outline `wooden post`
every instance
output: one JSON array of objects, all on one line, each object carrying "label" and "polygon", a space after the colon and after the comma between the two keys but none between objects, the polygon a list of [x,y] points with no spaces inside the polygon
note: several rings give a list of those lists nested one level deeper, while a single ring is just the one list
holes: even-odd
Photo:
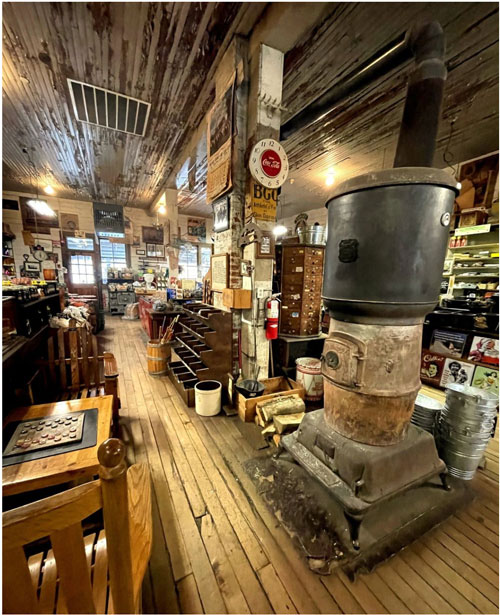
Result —
[{"label": "wooden post", "polygon": [[115,613],[136,613],[136,607],[133,589],[132,556],[131,552],[127,476],[127,468],[125,460],[126,449],[122,441],[115,438],[111,438],[102,443],[98,450],[98,457],[100,464],[99,474],[102,481],[103,512],[106,535],[111,593]]}]

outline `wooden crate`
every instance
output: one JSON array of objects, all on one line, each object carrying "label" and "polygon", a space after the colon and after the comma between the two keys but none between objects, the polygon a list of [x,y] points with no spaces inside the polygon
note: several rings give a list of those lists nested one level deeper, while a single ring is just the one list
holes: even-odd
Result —
[{"label": "wooden crate", "polygon": [[247,399],[237,392],[237,398],[238,414],[241,420],[245,422],[253,422],[256,414],[256,404],[263,401],[267,401],[279,396],[294,394],[298,394],[303,400],[305,396],[305,390],[294,381],[289,379],[293,388],[290,389],[286,380],[284,377],[276,377],[260,381],[265,387],[264,395],[258,397]]}]

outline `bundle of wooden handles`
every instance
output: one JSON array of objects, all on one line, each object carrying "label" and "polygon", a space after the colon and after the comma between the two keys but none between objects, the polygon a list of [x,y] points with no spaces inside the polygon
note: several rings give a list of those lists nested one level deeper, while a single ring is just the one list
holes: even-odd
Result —
[{"label": "bundle of wooden handles", "polygon": [[159,332],[160,344],[167,343],[172,339],[175,325],[179,318],[178,314],[170,323],[166,329],[164,333],[163,332],[164,327],[166,318],[164,320]]}]

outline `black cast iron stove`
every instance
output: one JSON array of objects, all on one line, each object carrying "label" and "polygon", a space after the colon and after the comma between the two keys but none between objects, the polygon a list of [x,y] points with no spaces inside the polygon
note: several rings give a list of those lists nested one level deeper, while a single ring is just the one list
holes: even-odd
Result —
[{"label": "black cast iron stove", "polygon": [[[297,432],[282,438],[281,445],[302,468],[321,483],[342,510],[350,532],[351,549],[355,552],[364,548],[361,522],[374,510],[373,527],[384,525],[384,515],[394,520],[391,532],[422,518],[432,509],[431,525],[452,512],[450,487],[444,463],[439,459],[432,435],[409,423],[420,384],[419,378],[423,319],[437,304],[454,200],[458,190],[456,182],[448,172],[432,168],[446,69],[444,63],[444,39],[440,24],[432,23],[414,30],[405,41],[417,61],[410,79],[394,168],[353,178],[340,185],[328,203],[328,238],[326,250],[323,298],[331,317],[329,335],[325,343],[322,359],[325,409],[306,414]],[[413,536],[428,529],[417,523]],[[373,533],[365,539],[371,545],[377,540]],[[399,508],[405,510],[394,518],[393,512]]]}]

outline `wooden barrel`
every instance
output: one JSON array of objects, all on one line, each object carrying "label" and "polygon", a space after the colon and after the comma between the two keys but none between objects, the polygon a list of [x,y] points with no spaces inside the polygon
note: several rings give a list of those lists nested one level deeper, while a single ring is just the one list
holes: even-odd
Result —
[{"label": "wooden barrel", "polygon": [[160,339],[153,339],[148,342],[147,349],[147,359],[148,371],[150,375],[164,375],[166,371],[167,362],[171,355],[171,348],[169,343],[160,343]]}]

